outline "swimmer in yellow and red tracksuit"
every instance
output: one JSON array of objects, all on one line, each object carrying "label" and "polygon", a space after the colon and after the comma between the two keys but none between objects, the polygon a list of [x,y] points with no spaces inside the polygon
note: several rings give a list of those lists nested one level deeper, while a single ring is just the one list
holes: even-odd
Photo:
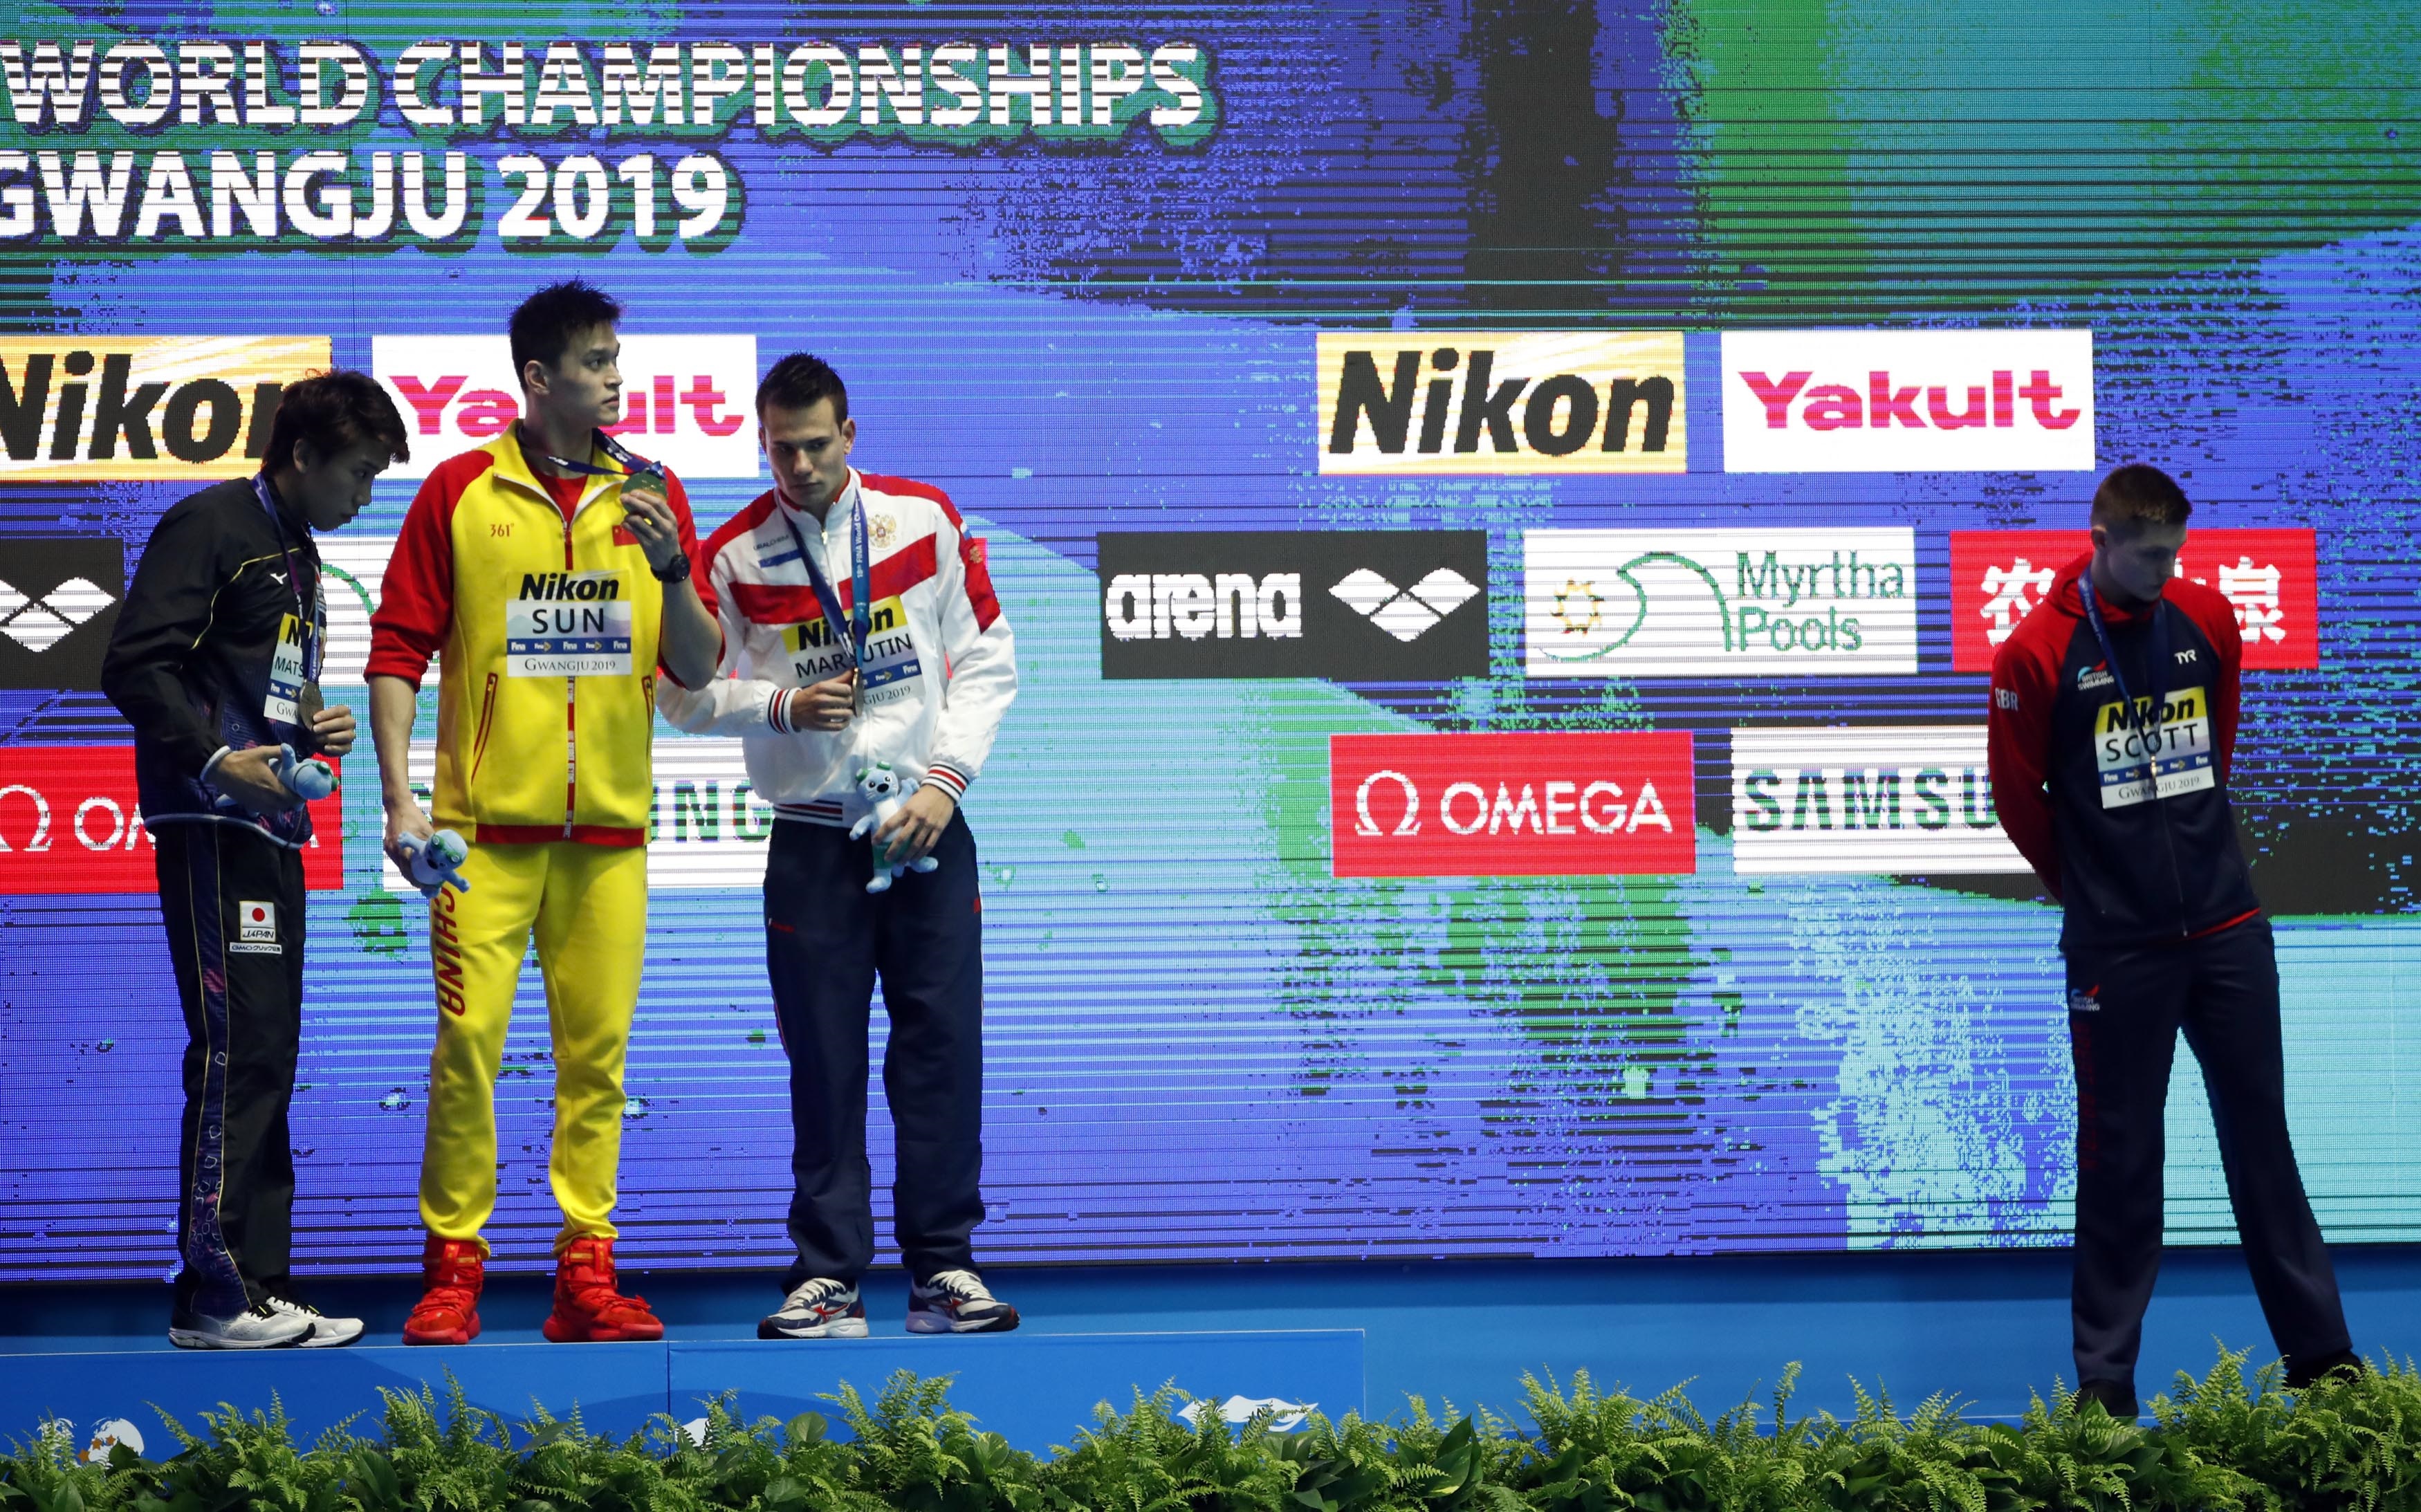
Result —
[{"label": "swimmer in yellow and red tracksuit", "polygon": [[625,1052],[641,974],[647,902],[646,834],[652,790],[650,754],[657,672],[692,686],[712,678],[721,634],[688,579],[696,536],[679,480],[646,468],[600,431],[621,417],[617,302],[577,279],[539,291],[513,313],[509,335],[525,401],[523,418],[489,445],[442,463],[415,496],[386,571],[367,668],[391,857],[431,834],[405,767],[419,683],[433,654],[440,663],[434,820],[469,841],[465,892],[445,887],[431,903],[431,949],[438,1006],[419,1201],[425,1225],[424,1294],[403,1329],[406,1344],[462,1344],[474,1338],[497,1177],[493,1093],[521,963],[534,932],[550,1018],[556,1079],[551,1186],[562,1212],[554,1309],[542,1331],[554,1342],[660,1339],[663,1323],[616,1285],[613,1251]]}]

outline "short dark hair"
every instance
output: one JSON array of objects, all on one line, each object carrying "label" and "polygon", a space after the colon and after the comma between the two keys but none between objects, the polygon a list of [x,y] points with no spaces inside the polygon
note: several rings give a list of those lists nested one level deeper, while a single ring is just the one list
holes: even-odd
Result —
[{"label": "short dark hair", "polygon": [[372,440],[384,446],[393,461],[409,461],[408,431],[398,409],[387,390],[368,374],[351,369],[334,369],[313,374],[283,388],[274,410],[263,460],[264,469],[274,472],[293,460],[297,442],[308,442],[315,453],[323,458]]},{"label": "short dark hair", "polygon": [[2193,507],[2179,484],[2168,475],[2153,465],[2139,462],[2122,465],[2109,474],[2097,488],[2090,515],[2094,524],[2132,528],[2144,524],[2182,525],[2189,520]]},{"label": "short dark hair", "polygon": [[825,398],[832,399],[836,425],[850,418],[846,388],[839,375],[825,362],[811,354],[801,352],[786,355],[777,361],[758,386],[757,402],[760,422],[770,405],[804,410]]},{"label": "short dark hair", "polygon": [[583,279],[573,278],[544,287],[526,298],[509,316],[508,330],[511,357],[517,380],[532,360],[552,367],[564,357],[576,335],[600,326],[615,326],[622,317],[624,306],[603,290]]}]

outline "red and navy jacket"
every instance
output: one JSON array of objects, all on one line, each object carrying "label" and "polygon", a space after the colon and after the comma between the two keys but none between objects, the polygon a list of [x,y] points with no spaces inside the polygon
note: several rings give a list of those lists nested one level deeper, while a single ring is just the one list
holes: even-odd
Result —
[{"label": "red and navy jacket", "polygon": [[[1991,679],[1989,757],[1994,802],[2006,832],[2065,910],[2062,948],[2171,943],[2228,927],[2259,912],[2235,829],[2227,785],[2238,718],[2241,645],[2231,604],[2210,587],[2174,578],[2151,610],[2127,613],[2102,598],[2100,606],[2119,666],[2115,678],[2083,606],[2077,581],[2092,561],[2088,553],[2060,570],[2045,601],[2024,618],[1996,654]],[[2148,713],[2154,612],[2163,616],[2170,662],[2162,679],[2163,713],[2150,738],[2128,725],[2119,685]]]}]

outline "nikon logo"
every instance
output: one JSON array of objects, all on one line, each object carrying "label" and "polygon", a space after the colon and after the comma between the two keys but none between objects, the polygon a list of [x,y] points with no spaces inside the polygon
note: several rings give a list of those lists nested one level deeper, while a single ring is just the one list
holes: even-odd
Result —
[{"label": "nikon logo", "polygon": [[[806,647],[824,649],[839,644],[839,638],[822,617],[793,626],[792,651]],[[899,613],[898,600],[886,600],[873,606],[868,616],[870,635],[882,635],[899,629]]]},{"label": "nikon logo", "polygon": [[331,363],[326,337],[168,337],[143,339],[95,337],[74,340],[0,340],[0,476],[14,481],[193,480],[242,476],[257,470],[283,385]]},{"label": "nikon logo", "polygon": [[609,572],[554,572],[523,574],[519,597],[524,600],[554,601],[570,600],[609,600],[620,598],[619,574]]},{"label": "nikon logo", "polygon": [[1593,474],[1680,473],[1687,470],[1682,336],[1678,333],[1473,333],[1414,338],[1399,333],[1322,333],[1318,338],[1318,385],[1322,431],[1320,469],[1322,474]]}]

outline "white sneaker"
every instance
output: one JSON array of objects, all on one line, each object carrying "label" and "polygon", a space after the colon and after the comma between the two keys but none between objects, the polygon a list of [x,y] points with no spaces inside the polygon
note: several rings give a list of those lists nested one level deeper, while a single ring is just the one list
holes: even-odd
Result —
[{"label": "white sneaker", "polygon": [[781,1309],[760,1320],[758,1337],[764,1339],[864,1338],[869,1334],[864,1307],[857,1285],[830,1278],[814,1278],[790,1290]]},{"label": "white sneaker", "polygon": [[173,1313],[169,1337],[173,1345],[186,1348],[245,1349],[278,1348],[299,1344],[312,1333],[312,1323],[304,1316],[283,1311],[264,1302],[230,1317],[216,1317],[182,1310]]},{"label": "white sneaker", "polygon": [[1019,1317],[1014,1307],[994,1298],[977,1274],[966,1270],[949,1270],[912,1284],[906,1325],[909,1332],[923,1333],[956,1333],[1011,1331],[1018,1327]]},{"label": "white sneaker", "polygon": [[304,1318],[310,1330],[297,1344],[301,1348],[345,1347],[359,1338],[365,1331],[363,1320],[356,1318],[328,1317],[308,1303],[292,1298],[273,1295],[267,1299],[266,1305],[281,1314]]}]

